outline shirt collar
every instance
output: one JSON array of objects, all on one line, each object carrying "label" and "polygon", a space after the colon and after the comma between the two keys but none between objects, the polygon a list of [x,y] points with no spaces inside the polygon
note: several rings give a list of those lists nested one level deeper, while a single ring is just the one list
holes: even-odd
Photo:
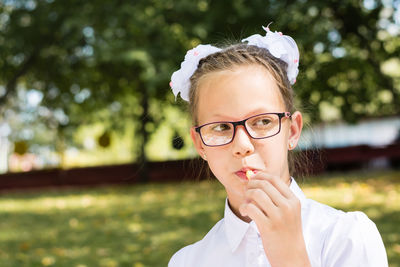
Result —
[{"label": "shirt collar", "polygon": [[[225,231],[231,251],[233,252],[236,250],[243,239],[249,227],[254,227],[257,232],[259,232],[256,226],[253,222],[249,223],[243,221],[238,217],[234,214],[229,205],[227,197],[226,199],[225,204],[224,219]],[[303,205],[306,198],[304,194],[292,176],[291,179],[291,183],[289,187],[291,190],[301,202],[302,210],[305,205]]]}]

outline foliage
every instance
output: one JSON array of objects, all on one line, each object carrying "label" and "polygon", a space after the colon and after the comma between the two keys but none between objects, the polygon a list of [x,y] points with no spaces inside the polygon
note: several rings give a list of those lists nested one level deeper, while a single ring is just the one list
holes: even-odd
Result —
[{"label": "foliage", "polygon": [[[399,89],[398,62],[395,57],[400,54],[399,27],[399,1],[315,1],[244,1],[240,0],[226,1],[190,0],[115,1],[93,0],[89,1],[23,0],[4,0],[0,4],[0,120],[12,121],[13,110],[18,114],[21,109],[17,93],[32,90],[41,94],[39,106],[29,112],[41,128],[56,129],[58,138],[63,142],[71,142],[74,131],[79,125],[102,121],[110,132],[124,128],[126,120],[136,120],[135,134],[142,144],[147,144],[149,131],[165,119],[161,108],[174,100],[168,88],[169,77],[178,67],[186,51],[199,43],[215,43],[225,38],[238,40],[242,37],[262,31],[261,26],[273,21],[271,28],[293,36],[298,42],[301,52],[301,74],[295,87],[299,102],[308,113],[312,121],[343,119],[353,122],[362,117],[399,114],[400,102]],[[391,59],[395,74],[389,76],[383,70],[381,64]],[[139,154],[145,151],[143,147],[135,151]]]},{"label": "foliage", "polygon": [[[0,228],[8,230],[0,232],[0,265],[5,267],[12,266],[166,266],[169,259],[175,251],[202,238],[207,232],[223,215],[224,202],[226,195],[221,185],[213,181],[204,181],[199,183],[190,182],[178,183],[138,185],[119,187],[106,187],[87,189],[48,190],[40,192],[12,192],[0,194]],[[377,172],[325,175],[307,180],[300,185],[307,196],[321,202],[343,210],[362,210],[375,222],[383,238],[388,254],[390,266],[400,267],[400,235],[398,228],[400,221],[400,189],[399,172]]]}]

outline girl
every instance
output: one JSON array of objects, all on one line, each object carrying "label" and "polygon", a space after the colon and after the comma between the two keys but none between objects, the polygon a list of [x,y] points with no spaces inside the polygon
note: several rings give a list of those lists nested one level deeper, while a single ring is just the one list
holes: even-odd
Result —
[{"label": "girl", "polygon": [[175,95],[179,95],[189,103],[194,125],[189,133],[200,156],[207,161],[212,172],[225,188],[227,194],[224,217],[209,232],[203,239],[178,251],[169,262],[169,267],[216,266],[242,267],[247,266],[327,266],[331,267],[356,266],[388,266],[387,257],[381,237],[374,223],[362,212],[343,212],[306,198],[290,173],[291,151],[297,146],[302,128],[302,115],[294,106],[292,86],[295,82],[298,71],[299,53],[295,41],[290,37],[264,28],[266,35],[253,35],[239,43],[223,49],[208,45],[200,45],[187,52],[180,70],[173,74],[170,84]]}]

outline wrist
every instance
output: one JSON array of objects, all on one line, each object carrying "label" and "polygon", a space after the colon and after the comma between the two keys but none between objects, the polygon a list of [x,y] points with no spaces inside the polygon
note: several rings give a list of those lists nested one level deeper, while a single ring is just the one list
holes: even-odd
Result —
[{"label": "wrist", "polygon": [[297,251],[294,251],[294,252],[287,262],[280,266],[289,267],[311,267],[311,263],[310,263],[309,259],[305,246],[302,247],[302,248]]},{"label": "wrist", "polygon": [[278,253],[281,255],[275,255],[278,257],[271,257],[271,258],[267,256],[270,261],[271,267],[311,267],[311,265],[305,245],[304,240],[301,242],[294,246],[287,247],[286,252],[284,253]]}]

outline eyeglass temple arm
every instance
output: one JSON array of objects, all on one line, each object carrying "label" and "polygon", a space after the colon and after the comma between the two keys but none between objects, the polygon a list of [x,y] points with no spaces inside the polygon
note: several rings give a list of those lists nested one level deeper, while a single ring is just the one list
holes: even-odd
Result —
[{"label": "eyeglass temple arm", "polygon": [[292,116],[290,112],[285,112],[281,113],[282,115],[282,117],[291,118]]}]

